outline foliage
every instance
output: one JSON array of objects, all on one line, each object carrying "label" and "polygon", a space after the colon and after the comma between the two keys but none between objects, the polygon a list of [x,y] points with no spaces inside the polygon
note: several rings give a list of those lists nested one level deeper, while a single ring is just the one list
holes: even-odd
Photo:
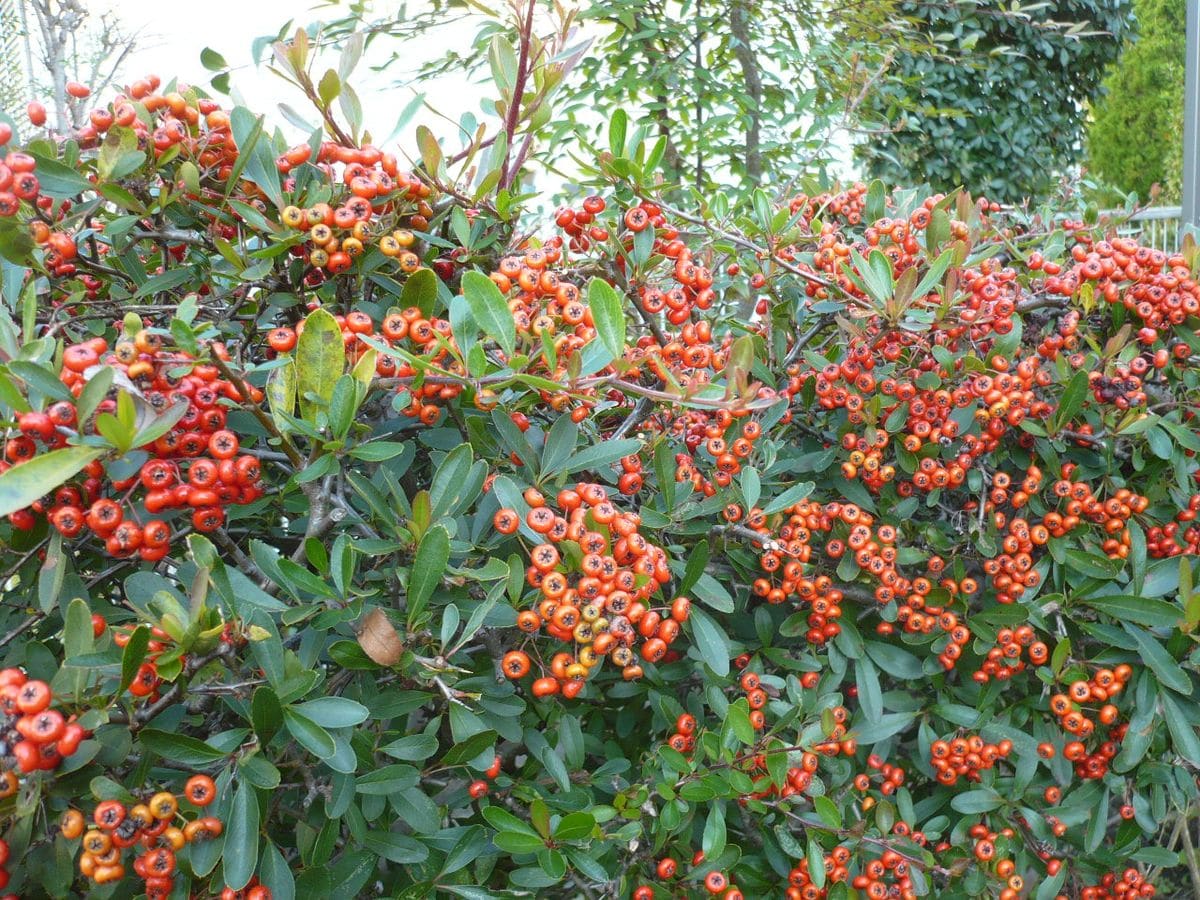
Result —
[{"label": "foliage", "polygon": [[[932,49],[929,37],[916,30],[894,0],[849,4],[819,0],[653,0],[592,0],[578,5],[569,35],[561,26],[565,4],[512,0],[495,8],[446,0],[434,0],[419,11],[395,16],[388,4],[363,4],[319,27],[321,36],[336,43],[365,31],[378,46],[383,35],[395,38],[399,48],[388,57],[384,69],[408,74],[397,79],[417,91],[422,80],[450,69],[493,70],[506,57],[505,46],[517,46],[527,13],[533,13],[533,35],[556,32],[565,69],[552,116],[542,116],[529,159],[550,168],[569,161],[570,149],[604,126],[604,110],[621,108],[632,121],[667,141],[660,170],[667,183],[705,191],[721,185],[746,197],[754,187],[775,182],[782,188],[800,175],[826,171],[835,156],[834,143],[860,124],[863,101],[900,45],[922,53]],[[460,33],[468,22],[479,28],[469,49],[451,45],[413,76],[408,42],[443,36],[450,21]],[[472,112],[461,123],[461,133],[469,139],[477,130]],[[535,97],[527,105],[545,110],[546,102]]]},{"label": "foliage", "polygon": [[0,803],[10,889],[33,895],[318,897],[747,896],[1127,897],[1151,895],[1193,840],[1198,792],[1196,426],[1199,293],[1195,247],[1171,258],[1053,213],[1013,214],[959,192],[929,197],[875,183],[772,202],[762,190],[679,209],[660,196],[665,144],[615,109],[598,148],[580,151],[591,190],[530,238],[511,190],[457,183],[440,146],[424,138],[417,171],[358,139],[350,55],[328,69],[303,31],[274,48],[275,65],[312,101],[325,130],[290,148],[253,112],[143,78],[91,119],[98,130],[55,143],[21,126],[0,169],[0,403],[5,423],[1,709],[14,729]]},{"label": "foliage", "polygon": [[1083,132],[1086,104],[1098,95],[1105,65],[1115,60],[1132,23],[1129,0],[1058,0],[1033,5],[1026,15],[996,15],[990,4],[901,4],[906,12],[921,17],[931,34],[952,34],[975,48],[971,64],[922,54],[900,53],[891,78],[872,95],[870,108],[893,124],[893,131],[856,148],[874,175],[894,181],[925,181],[940,191],[967,185],[988,197],[1010,202],[1045,195],[1056,177],[1075,160]]},{"label": "foliage", "polygon": [[1134,0],[1138,35],[1128,44],[1104,81],[1103,94],[1095,103],[1088,131],[1088,155],[1093,172],[1120,190],[1137,193],[1142,200],[1150,197],[1153,184],[1160,185],[1162,202],[1178,202],[1180,194],[1185,40],[1185,4],[1180,0]]}]

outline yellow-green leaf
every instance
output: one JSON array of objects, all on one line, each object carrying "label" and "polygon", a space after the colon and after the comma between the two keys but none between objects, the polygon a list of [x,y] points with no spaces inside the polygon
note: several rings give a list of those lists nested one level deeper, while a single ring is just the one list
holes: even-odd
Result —
[{"label": "yellow-green leaf", "polygon": [[0,517],[9,515],[28,506],[36,500],[60,486],[79,472],[91,461],[98,459],[107,452],[105,448],[89,447],[67,447],[39,455],[0,474]]},{"label": "yellow-green leaf", "polygon": [[295,362],[289,361],[287,364],[273,370],[268,378],[266,394],[269,408],[278,427],[282,430],[286,423],[284,416],[294,415],[296,403],[297,381]]},{"label": "yellow-green leaf", "polygon": [[345,354],[342,333],[333,315],[324,309],[317,309],[310,313],[305,320],[303,330],[297,342],[295,362],[299,403],[302,417],[310,423],[315,422],[317,411],[327,405],[332,396],[336,383],[343,373],[345,365]]}]

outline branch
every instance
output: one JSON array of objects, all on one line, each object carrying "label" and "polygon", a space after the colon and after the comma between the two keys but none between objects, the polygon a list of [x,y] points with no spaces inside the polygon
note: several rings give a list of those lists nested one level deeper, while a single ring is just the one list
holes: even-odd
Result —
[{"label": "branch", "polygon": [[234,373],[227,363],[216,354],[211,353],[211,360],[225,380],[232,382],[238,388],[244,406],[248,406],[250,411],[264,428],[274,437],[279,439],[283,450],[293,467],[298,471],[305,467],[304,459],[291,440],[280,431],[273,418],[257,403],[252,399],[250,388],[241,375]]},{"label": "branch", "polygon": [[520,46],[517,71],[512,94],[505,121],[506,144],[501,177],[498,188],[502,190],[511,186],[515,173],[509,169],[512,147],[520,115],[520,108],[525,86],[529,73],[529,54],[531,41],[535,0],[528,0],[525,17],[520,34]]}]

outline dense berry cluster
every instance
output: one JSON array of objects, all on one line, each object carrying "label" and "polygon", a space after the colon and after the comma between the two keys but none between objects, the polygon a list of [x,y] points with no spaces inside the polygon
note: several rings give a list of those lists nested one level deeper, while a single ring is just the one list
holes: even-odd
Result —
[{"label": "dense berry cluster", "polygon": [[[546,673],[534,681],[531,690],[538,698],[561,692],[571,699],[581,691],[590,672],[609,657],[627,681],[642,676],[642,667],[635,656],[635,646],[642,660],[656,663],[665,659],[688,616],[691,601],[681,596],[658,610],[650,605],[653,596],[671,577],[664,552],[641,535],[639,515],[616,508],[602,484],[581,483],[558,492],[553,505],[538,490],[528,489],[522,497],[529,508],[523,520],[528,531],[544,540],[530,549],[526,581],[542,598],[518,615],[517,628],[531,636],[543,632],[572,647],[573,652],[555,652]],[[517,680],[528,674],[532,663],[524,650],[512,650],[501,661],[506,676]],[[502,534],[514,534],[522,524],[522,517],[514,509],[502,508],[494,515],[494,527]]]},{"label": "dense berry cluster", "polygon": [[88,733],[74,718],[51,708],[54,698],[52,689],[46,682],[30,678],[19,668],[0,669],[0,725],[3,735],[0,753],[6,763],[0,776],[0,797],[11,797],[19,787],[17,773],[26,774],[37,771],[54,771],[65,758],[71,756]]},{"label": "dense berry cluster", "polygon": [[955,785],[961,776],[971,781],[980,781],[980,772],[992,768],[1012,752],[1012,741],[1004,740],[994,744],[986,742],[977,734],[958,737],[948,741],[940,740],[933,742],[930,748],[930,764],[936,771],[938,781],[949,786]]},{"label": "dense berry cluster", "polygon": [[[224,829],[219,818],[198,814],[189,821],[182,813],[179,797],[169,791],[160,791],[131,806],[116,800],[103,800],[94,808],[90,827],[83,813],[75,809],[66,811],[59,822],[60,833],[70,841],[80,840],[82,852],[78,861],[79,872],[98,886],[118,882],[126,877],[125,850],[133,850],[132,870],[143,882],[142,890],[150,900],[167,900],[174,888],[178,853],[190,843],[217,838]],[[193,775],[186,783],[181,799],[200,812],[217,798],[213,780],[208,775]],[[255,900],[269,900],[270,892],[263,888]]]},{"label": "dense berry cluster", "polygon": [[36,514],[44,514],[63,537],[74,538],[87,531],[102,539],[108,554],[119,559],[135,556],[148,563],[164,558],[180,525],[166,521],[174,510],[189,511],[188,523],[193,530],[209,533],[224,524],[226,505],[251,503],[261,495],[259,460],[240,451],[240,438],[226,426],[226,401],[238,402],[260,399],[262,393],[221,378],[217,365],[196,363],[181,352],[162,350],[162,337],[143,328],[131,337],[122,337],[110,348],[104,337],[69,346],[64,352],[61,380],[78,397],[100,368],[112,369],[114,382],[125,388],[115,399],[102,399],[96,406],[96,416],[87,422],[78,422],[76,406],[64,400],[53,404],[46,411],[23,413],[6,441],[4,469],[32,460],[40,451],[64,445],[69,434],[104,433],[122,427],[123,403],[132,404],[130,389],[156,414],[174,413],[174,425],[143,447],[153,457],[127,477],[111,477],[98,461],[87,465],[83,483],[63,486],[53,495],[9,516],[15,526],[29,530],[37,522]]}]

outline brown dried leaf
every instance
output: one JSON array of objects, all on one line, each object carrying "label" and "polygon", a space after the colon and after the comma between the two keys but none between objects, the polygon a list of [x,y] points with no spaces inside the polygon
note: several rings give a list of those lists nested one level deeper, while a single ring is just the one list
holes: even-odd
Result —
[{"label": "brown dried leaf", "polygon": [[392,666],[398,663],[403,652],[403,645],[397,631],[383,610],[376,608],[368,612],[361,621],[357,637],[358,642],[368,657],[378,664],[384,666]]}]

